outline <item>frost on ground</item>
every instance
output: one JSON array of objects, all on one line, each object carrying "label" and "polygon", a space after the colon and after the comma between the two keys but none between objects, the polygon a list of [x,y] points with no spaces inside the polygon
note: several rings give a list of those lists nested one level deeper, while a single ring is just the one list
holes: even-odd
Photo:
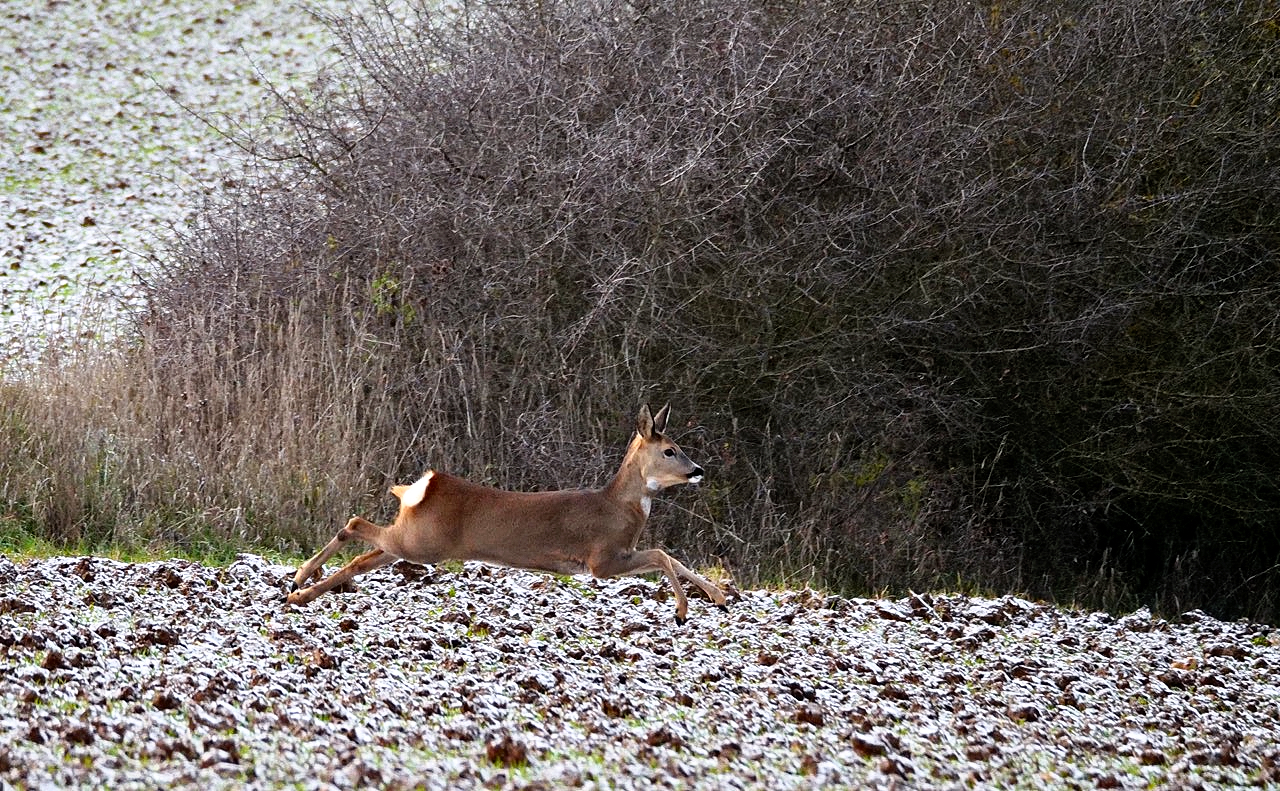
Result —
[{"label": "frost on ground", "polygon": [[724,613],[695,598],[688,625],[677,627],[660,585],[640,579],[561,578],[469,564],[457,573],[402,564],[364,576],[361,591],[326,595],[302,609],[280,604],[291,569],[245,554],[226,569],[175,561],[129,564],[98,558],[55,558],[14,564],[0,556],[0,782],[23,787],[448,787],[597,787],[802,788],[837,785],[891,788],[1050,787],[1100,788],[1231,787],[1280,783],[1280,638],[1269,627],[1224,623],[1194,612],[1171,624],[1142,611],[1122,618],[1064,610],[1019,600],[918,595],[904,600],[851,600],[808,592],[743,591]]},{"label": "frost on ground", "polygon": [[[306,88],[321,67],[337,59],[325,26],[298,3],[269,0],[181,0],[159,4],[134,0],[7,2],[0,4],[0,361],[28,356],[42,338],[67,330],[98,334],[136,300],[135,273],[144,271],[151,252],[167,242],[209,195],[242,169],[240,150],[204,120],[225,132],[260,131],[270,125],[271,87]],[[305,7],[322,11],[364,6],[330,0],[310,0]]]}]

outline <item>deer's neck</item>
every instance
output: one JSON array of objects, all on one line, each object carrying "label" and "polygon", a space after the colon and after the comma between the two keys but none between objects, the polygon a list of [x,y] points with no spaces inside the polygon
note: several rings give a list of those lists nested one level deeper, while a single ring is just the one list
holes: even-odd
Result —
[{"label": "deer's neck", "polygon": [[649,513],[653,496],[658,490],[656,483],[646,480],[636,457],[637,446],[640,441],[638,437],[632,441],[618,471],[605,490],[609,497],[620,503],[636,507],[647,517]]}]

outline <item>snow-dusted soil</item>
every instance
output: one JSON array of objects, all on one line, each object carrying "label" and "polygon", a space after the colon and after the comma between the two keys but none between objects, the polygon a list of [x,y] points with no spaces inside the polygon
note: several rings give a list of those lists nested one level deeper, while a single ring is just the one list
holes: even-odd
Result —
[{"label": "snow-dusted soil", "polygon": [[14,563],[0,557],[0,787],[381,787],[1004,788],[1209,788],[1280,784],[1280,638],[1271,627],[1226,623],[1192,612],[1172,624],[1142,611],[1122,618],[1005,599],[924,596],[901,600],[851,600],[808,592],[743,591],[724,613],[698,597],[680,628],[661,585],[641,579],[562,578],[468,564],[458,573],[403,564],[368,574],[357,592],[328,594],[302,609],[281,605],[291,569],[246,554],[225,569],[175,561],[129,564],[98,558],[58,558]]},{"label": "snow-dusted soil", "polygon": [[305,90],[321,68],[338,60],[329,31],[307,9],[326,11],[370,5],[336,0],[170,0],[162,3],[133,0],[7,0],[0,4],[0,374],[7,359],[16,366],[34,355],[47,337],[68,331],[95,334],[109,332],[115,317],[137,303],[136,275],[147,272],[148,256],[168,242],[209,195],[243,171],[241,151],[227,136],[270,129],[276,106],[270,88]]}]

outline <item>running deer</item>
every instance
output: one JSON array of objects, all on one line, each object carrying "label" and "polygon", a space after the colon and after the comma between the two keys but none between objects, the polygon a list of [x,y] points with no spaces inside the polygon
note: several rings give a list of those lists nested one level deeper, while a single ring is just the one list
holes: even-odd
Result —
[{"label": "running deer", "polygon": [[[687,614],[687,600],[678,577],[685,577],[722,609],[728,605],[724,592],[659,549],[635,549],[650,510],[653,494],[676,484],[700,482],[705,472],[664,434],[670,407],[665,406],[653,417],[646,405],[637,413],[636,430],[616,475],[604,489],[525,493],[505,491],[475,484],[455,476],[432,470],[410,486],[394,486],[390,492],[401,500],[399,512],[393,524],[382,528],[359,516],[351,518],[332,540],[297,570],[287,604],[305,604],[362,573],[402,560],[426,564],[449,560],[472,560],[561,574],[590,572],[598,578],[660,571],[670,580],[676,599],[676,622],[683,625]],[[376,547],[322,580],[324,562],[354,537]]]}]

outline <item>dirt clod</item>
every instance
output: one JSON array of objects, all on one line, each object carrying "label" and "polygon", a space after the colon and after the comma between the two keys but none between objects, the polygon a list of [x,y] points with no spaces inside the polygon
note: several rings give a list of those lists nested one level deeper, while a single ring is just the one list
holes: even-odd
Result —
[{"label": "dirt clod", "polygon": [[488,742],[485,749],[486,758],[490,763],[505,767],[516,767],[528,765],[528,748],[521,742],[515,739],[508,734],[503,734],[498,739]]}]

